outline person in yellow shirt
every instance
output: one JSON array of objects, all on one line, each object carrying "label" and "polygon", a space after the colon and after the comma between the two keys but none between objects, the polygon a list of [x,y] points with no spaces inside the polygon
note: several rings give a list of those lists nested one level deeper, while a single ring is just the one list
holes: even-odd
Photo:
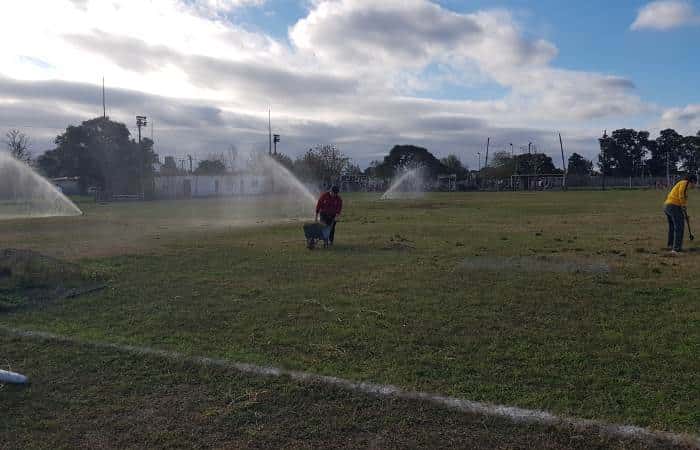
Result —
[{"label": "person in yellow shirt", "polygon": [[681,252],[682,248],[684,233],[685,220],[687,213],[688,190],[694,187],[697,182],[697,177],[694,173],[686,176],[680,181],[676,183],[669,193],[664,204],[664,209],[668,222],[669,228],[667,245],[673,255]]}]

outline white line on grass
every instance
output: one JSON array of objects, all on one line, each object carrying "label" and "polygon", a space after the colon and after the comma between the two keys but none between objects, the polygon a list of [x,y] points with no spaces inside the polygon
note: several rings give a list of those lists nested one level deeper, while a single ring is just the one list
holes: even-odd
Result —
[{"label": "white line on grass", "polygon": [[428,402],[436,405],[471,414],[502,418],[518,423],[550,425],[560,428],[571,428],[578,431],[596,431],[602,435],[614,438],[633,439],[652,444],[661,440],[685,447],[700,448],[700,436],[657,431],[636,426],[612,424],[597,420],[581,419],[555,415],[548,412],[474,401],[422,392],[404,390],[396,386],[362,382],[306,372],[282,369],[201,356],[189,356],[181,353],[145,347],[83,340],[46,332],[20,330],[0,325],[0,331],[15,337],[30,338],[79,345],[84,345],[102,349],[111,349],[122,352],[160,357],[181,362],[187,362],[236,370],[243,373],[274,377],[288,377],[299,382],[325,384],[353,391],[381,397],[391,397]]}]

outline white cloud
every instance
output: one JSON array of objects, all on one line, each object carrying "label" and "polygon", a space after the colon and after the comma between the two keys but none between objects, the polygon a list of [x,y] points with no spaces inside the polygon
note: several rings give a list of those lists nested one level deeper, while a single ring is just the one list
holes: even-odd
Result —
[{"label": "white cloud", "polygon": [[190,3],[194,10],[206,16],[214,17],[219,16],[224,16],[242,8],[251,7],[259,7],[265,4],[267,0],[191,0]]},{"label": "white cloud", "polygon": [[432,3],[420,0],[385,1],[361,0],[333,0],[318,3],[308,16],[297,23],[290,31],[292,42],[301,53],[315,57],[327,67],[340,73],[352,72],[376,85],[395,85],[397,80],[407,80],[425,90],[425,85],[409,77],[420,78],[423,70],[433,64],[442,64],[453,72],[468,71],[465,78],[472,77],[474,72],[511,90],[513,95],[505,101],[510,103],[521,122],[531,117],[541,120],[549,117],[579,119],[644,112],[645,107],[633,91],[633,83],[618,77],[586,72],[558,70],[550,66],[559,51],[553,44],[544,40],[526,38],[509,12],[502,10],[483,11],[472,14],[457,14]]},{"label": "white cloud", "polygon": [[[563,129],[579,145],[595,145],[591,122],[607,117],[624,118],[648,112],[649,107],[636,95],[632,81],[612,75],[559,69],[555,64],[558,50],[552,42],[528,37],[508,10],[490,10],[461,15],[424,0],[314,0],[306,17],[288,29],[291,45],[234,22],[226,14],[240,7],[260,4],[263,0],[153,0],[146,2],[51,0],[18,0],[2,6],[8,19],[0,30],[0,41],[13,44],[0,46],[0,77],[34,83],[11,86],[31,97],[23,99],[9,88],[0,91],[0,119],[9,124],[14,113],[23,120],[32,120],[21,102],[50,111],[58,104],[64,105],[59,117],[78,118],[101,109],[98,84],[105,75],[113,118],[130,123],[136,113],[147,115],[169,129],[158,141],[161,146],[209,153],[232,142],[251,142],[264,136],[268,105],[272,105],[276,129],[283,134],[286,151],[293,154],[319,142],[340,142],[361,162],[392,144],[409,141],[430,146],[438,153],[476,151],[488,135],[506,142],[539,140],[542,146],[555,129]],[[501,86],[505,94],[482,100],[451,100],[423,97],[449,86],[468,86],[477,90],[484,83]],[[25,33],[26,23],[32,23],[32,33]]]},{"label": "white cloud", "polygon": [[681,108],[672,108],[665,111],[662,116],[661,125],[662,128],[674,128],[679,132],[685,134],[693,134],[700,133],[700,104],[691,104]]},{"label": "white cloud", "polygon": [[631,26],[631,30],[659,30],[663,31],[693,24],[700,24],[700,16],[696,13],[692,3],[685,0],[658,0],[650,3],[641,8],[638,13],[637,18]]}]

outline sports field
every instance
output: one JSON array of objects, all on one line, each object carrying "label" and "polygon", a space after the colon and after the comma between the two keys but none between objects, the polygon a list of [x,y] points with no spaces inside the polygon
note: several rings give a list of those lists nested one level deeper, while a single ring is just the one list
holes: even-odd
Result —
[{"label": "sports field", "polygon": [[[378,195],[348,194],[333,249],[305,250],[300,219],[276,202],[233,204],[227,200],[103,204],[79,203],[86,216],[0,222],[0,248],[30,249],[66,262],[82,281],[105,288],[70,298],[51,298],[51,285],[38,289],[28,281],[0,283],[0,366],[27,374],[33,382],[29,387],[6,386],[0,390],[0,445],[9,448],[201,446],[206,447],[340,447],[621,448],[671,447],[673,443],[604,436],[597,431],[524,423],[450,410],[422,400],[375,396],[317,382],[242,373],[224,364],[212,366],[187,357],[206,357],[396,386],[401,389],[550,412],[557,415],[691,435],[685,445],[692,445],[700,431],[700,250],[671,259],[664,250],[666,228],[662,191],[609,191],[605,192],[441,193],[414,200],[378,201]],[[175,359],[118,347],[127,346],[177,352]],[[29,337],[19,331],[43,331],[62,338]],[[691,193],[690,214],[700,209]]]}]

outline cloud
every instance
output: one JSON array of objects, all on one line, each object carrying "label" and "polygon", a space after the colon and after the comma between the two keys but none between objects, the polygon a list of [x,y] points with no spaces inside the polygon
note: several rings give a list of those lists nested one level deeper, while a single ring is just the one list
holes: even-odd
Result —
[{"label": "cloud", "polygon": [[691,104],[681,108],[672,108],[665,111],[662,116],[661,123],[661,128],[673,128],[684,134],[693,134],[700,133],[700,104]]},{"label": "cloud", "polygon": [[[494,142],[538,141],[541,148],[556,147],[554,130],[562,130],[580,154],[595,152],[599,121],[611,117],[624,120],[649,111],[649,106],[640,99],[631,80],[611,74],[559,69],[556,65],[557,46],[531,35],[507,10],[485,10],[459,14],[426,0],[312,0],[305,17],[289,26],[289,40],[275,39],[258,28],[242,24],[234,9],[262,3],[237,1],[151,0],[147,2],[79,1],[79,9],[63,0],[47,2],[28,0],[11,3],[6,12],[11,19],[0,30],[0,40],[14,44],[0,47],[0,108],[7,121],[15,114],[32,124],[27,104],[36,111],[36,125],[43,119],[68,123],[78,123],[101,113],[100,79],[106,75],[109,116],[131,125],[135,113],[154,119],[159,152],[203,154],[225,151],[232,142],[243,148],[267,142],[267,107],[272,105],[274,129],[283,136],[282,149],[293,156],[318,143],[336,143],[362,164],[401,141],[423,145],[443,156],[449,152],[467,156],[479,150],[489,135]],[[492,97],[469,100],[464,92],[477,91],[484,85],[494,87]],[[26,34],[24,28],[31,19],[33,33]]]},{"label": "cloud", "polygon": [[641,8],[638,13],[637,17],[631,26],[631,30],[658,30],[663,31],[681,27],[687,25],[700,24],[700,16],[695,11],[693,5],[689,1],[681,0],[658,0],[650,3]]},{"label": "cloud", "polygon": [[150,72],[156,72],[167,66],[171,66],[181,71],[191,83],[207,89],[232,91],[236,95],[272,99],[281,97],[300,100],[310,96],[335,96],[355,91],[358,85],[355,80],[345,77],[306,72],[278,66],[271,62],[241,61],[198,55],[190,55],[181,53],[162,45],[151,45],[138,39],[96,31],[87,35],[66,35],[65,40],[82,49],[96,54],[113,62],[124,69],[146,75]]},{"label": "cloud", "polygon": [[629,80],[619,77],[595,73],[555,69],[550,64],[559,51],[554,45],[544,40],[527,38],[509,12],[504,10],[491,10],[468,14],[457,14],[430,2],[419,0],[391,1],[351,0],[331,0],[317,3],[307,17],[299,21],[290,31],[291,41],[301,54],[312,55],[326,66],[344,72],[351,72],[378,85],[397,86],[397,81],[406,81],[403,86],[417,86],[417,91],[426,90],[437,77],[422,76],[428,67],[438,64],[451,74],[467,71],[466,77],[496,83],[510,90],[512,95],[504,99],[524,121],[529,117],[555,117],[559,119],[588,119],[620,114],[633,114],[643,112],[645,108],[634,92],[634,84]]},{"label": "cloud", "polygon": [[194,3],[200,6],[208,8],[215,10],[229,12],[237,8],[251,6],[260,6],[264,4],[266,0],[195,0]]},{"label": "cloud", "polygon": [[300,20],[290,31],[290,37],[296,48],[323,61],[337,65],[356,67],[361,64],[367,70],[390,70],[420,68],[436,60],[454,65],[466,60],[476,60],[489,67],[518,66],[545,64],[555,56],[557,51],[553,45],[543,40],[523,39],[508,12],[504,11],[491,11],[472,14],[460,14],[452,12],[430,2],[419,0],[392,1],[348,0],[333,0],[318,3],[306,18]]}]

